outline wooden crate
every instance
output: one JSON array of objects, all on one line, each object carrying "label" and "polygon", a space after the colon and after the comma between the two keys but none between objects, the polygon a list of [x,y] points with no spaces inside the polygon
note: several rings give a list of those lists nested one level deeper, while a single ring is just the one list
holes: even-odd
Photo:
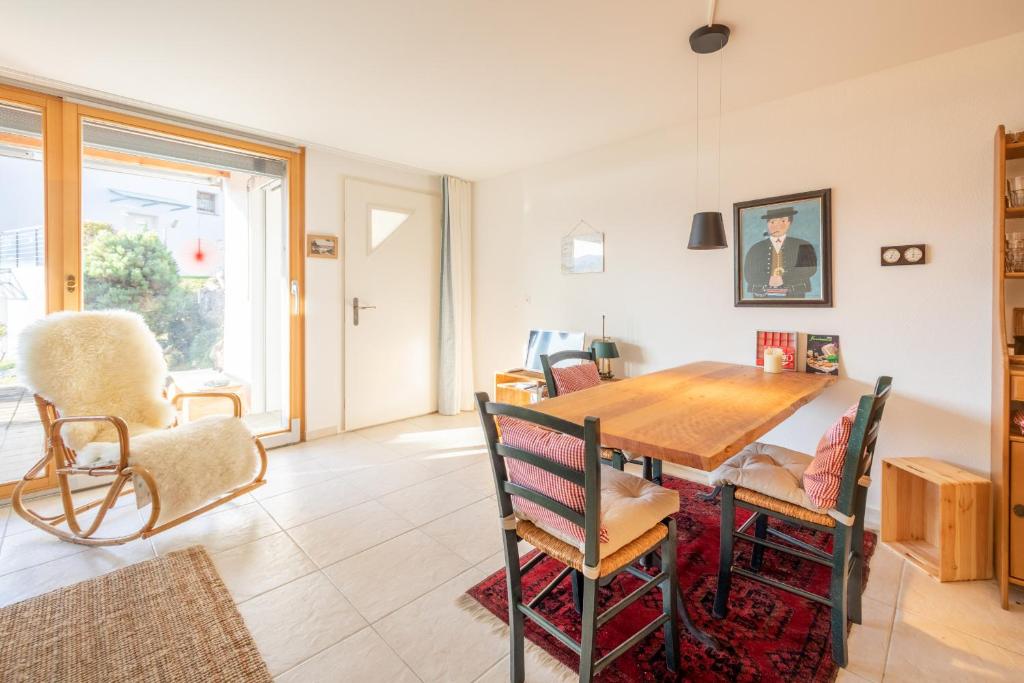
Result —
[{"label": "wooden crate", "polygon": [[929,458],[902,458],[883,461],[882,486],[882,540],[941,581],[986,579],[992,577],[992,533],[990,504],[991,484],[989,480],[947,463]]}]

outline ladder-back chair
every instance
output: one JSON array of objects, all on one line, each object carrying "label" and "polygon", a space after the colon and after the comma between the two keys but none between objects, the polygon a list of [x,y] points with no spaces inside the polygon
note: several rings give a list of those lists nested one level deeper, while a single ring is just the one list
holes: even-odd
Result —
[{"label": "ladder-back chair", "polygon": [[[678,494],[641,479],[599,465],[600,424],[598,418],[588,417],[582,426],[519,406],[489,402],[487,393],[477,393],[476,398],[490,456],[503,532],[510,624],[510,681],[524,682],[524,617],[533,621],[580,657],[579,681],[588,681],[631,647],[661,627],[664,631],[667,667],[678,672],[678,603],[676,599],[676,526],[671,514],[678,510]],[[663,613],[603,657],[595,657],[596,630],[650,590],[661,586]],[[575,640],[545,619],[537,608],[574,570],[582,574],[581,641]],[[566,566],[544,589],[528,600],[523,597],[521,577],[549,556]],[[645,583],[602,613],[597,613],[597,589],[625,572]],[[611,492],[617,486],[627,486],[634,493],[619,511],[607,505],[616,499],[610,494],[603,509],[602,491]],[[660,569],[653,577],[636,566],[642,557],[660,549]],[[521,567],[518,544],[522,538],[540,551]]]},{"label": "ladder-back chair", "polygon": [[[848,660],[847,640],[848,620],[861,624],[864,563],[863,546],[865,509],[876,442],[885,405],[890,393],[892,377],[880,377],[872,394],[863,396],[859,401],[846,449],[836,506],[826,510],[813,509],[746,487],[734,474],[715,474],[721,478],[721,532],[718,586],[713,611],[716,618],[724,618],[727,614],[732,575],[736,574],[789,592],[831,608],[832,657],[839,666],[845,667]],[[831,571],[829,594],[825,596],[760,575],[766,548],[829,567]],[[792,525],[826,533],[832,536],[832,551],[827,552],[768,526],[769,517],[779,519]],[[749,570],[733,563],[734,539],[741,539],[753,543]],[[735,511],[737,507],[751,511],[753,515],[740,527],[735,529]],[[786,465],[793,466],[800,454],[780,448],[787,460]],[[803,456],[805,468],[811,456]],[[745,533],[753,525],[755,534]],[[782,542],[769,540],[769,535]]]},{"label": "ladder-back chair", "polygon": [[[551,354],[541,354],[540,358],[545,379],[548,396],[552,398],[568,393],[598,386],[601,381],[597,368],[597,359],[592,351],[565,350]],[[612,467],[623,471],[625,463],[640,464],[643,469],[643,478],[662,484],[662,460],[644,456],[638,459],[618,449],[602,448],[602,459],[609,461]],[[577,365],[562,368],[556,367],[561,363],[572,360],[583,361]]]}]

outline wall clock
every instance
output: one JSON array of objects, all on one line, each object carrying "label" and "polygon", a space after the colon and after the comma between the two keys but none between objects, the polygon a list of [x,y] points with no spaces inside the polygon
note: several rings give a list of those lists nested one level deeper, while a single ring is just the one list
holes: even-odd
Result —
[{"label": "wall clock", "polygon": [[881,247],[881,266],[908,265],[921,265],[925,264],[926,258],[926,248],[924,244],[918,244],[914,245],[886,246]]}]

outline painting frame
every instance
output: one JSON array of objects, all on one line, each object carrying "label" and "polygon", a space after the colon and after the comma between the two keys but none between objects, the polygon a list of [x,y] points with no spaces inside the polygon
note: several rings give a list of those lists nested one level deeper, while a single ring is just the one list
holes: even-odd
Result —
[{"label": "painting frame", "polygon": [[[817,190],[739,202],[733,205],[734,251],[734,307],[833,307],[831,188]],[[784,218],[787,209],[791,212],[789,216],[791,226],[795,215],[799,213],[792,205],[803,205],[813,207],[816,201],[819,212],[817,235],[808,235],[804,226],[800,234],[811,239],[795,238],[801,242],[807,242],[814,251],[815,265],[819,275],[820,296],[806,297],[807,292],[801,292],[799,296],[781,292],[804,286],[811,292],[815,290],[811,284],[798,283],[788,288],[778,285],[761,284],[762,294],[754,294],[755,285],[747,282],[745,267],[748,254],[753,246],[770,241],[765,231],[765,239],[753,244],[753,240],[744,240],[744,233],[750,231],[744,221],[748,210],[765,211],[758,220],[765,220],[770,211],[774,211]],[[803,243],[800,247],[802,256],[807,246]],[[807,283],[817,275],[813,273],[807,277]]]},{"label": "painting frame", "polygon": [[[309,258],[314,258],[335,259],[339,258],[339,238],[337,235],[321,234],[307,234],[306,238],[306,256]],[[328,242],[331,246],[325,249],[322,244]]]}]

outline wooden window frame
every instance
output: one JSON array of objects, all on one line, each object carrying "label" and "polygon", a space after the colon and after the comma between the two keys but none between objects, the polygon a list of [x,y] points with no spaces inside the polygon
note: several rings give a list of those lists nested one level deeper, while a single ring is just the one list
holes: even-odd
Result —
[{"label": "wooden window frame", "polygon": [[[46,272],[46,311],[81,310],[81,208],[82,122],[89,120],[172,137],[195,143],[208,144],[283,159],[287,164],[290,279],[298,283],[297,301],[291,302],[294,309],[290,316],[290,420],[299,419],[299,440],[304,442],[306,432],[305,399],[305,148],[281,148],[188,126],[136,115],[92,105],[76,104],[60,97],[0,83],[0,101],[33,108],[43,115],[43,136]],[[55,487],[56,474],[48,470],[46,477],[34,481],[25,487],[30,491]],[[0,499],[9,498],[14,484],[0,482]],[[69,278],[74,278],[75,285],[69,292]],[[264,436],[287,433],[288,428]]]}]

